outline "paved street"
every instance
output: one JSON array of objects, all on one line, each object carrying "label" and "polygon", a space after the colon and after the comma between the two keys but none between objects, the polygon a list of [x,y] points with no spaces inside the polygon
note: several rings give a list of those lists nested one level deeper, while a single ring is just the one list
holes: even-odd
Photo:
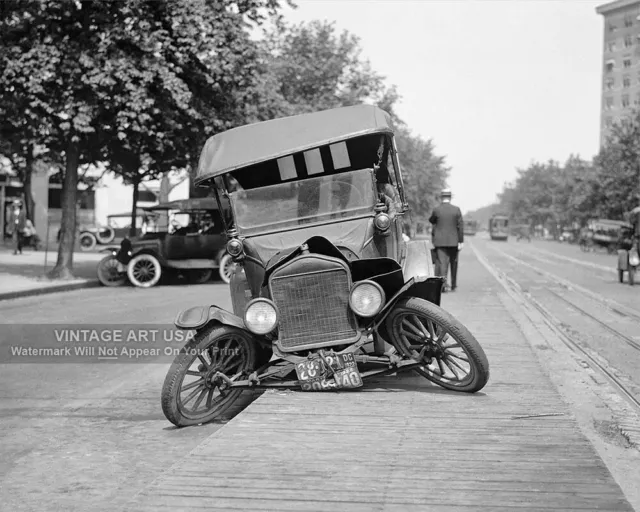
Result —
[{"label": "paved street", "polygon": [[[195,429],[175,430],[163,416],[160,406],[160,393],[168,364],[116,364],[106,360],[101,364],[3,364],[0,373],[0,439],[0,511],[37,510],[83,511],[92,510],[115,510],[136,492],[186,454],[221,425],[210,425]],[[227,286],[215,283],[195,286],[163,286],[148,290],[125,287],[116,289],[98,288],[0,302],[1,323],[26,324],[78,323],[87,325],[155,323],[170,324],[180,308],[209,303],[230,307]],[[0,325],[0,342],[6,346],[12,340],[4,339]],[[31,346],[37,346],[43,340],[31,340]]]},{"label": "paved street", "polygon": [[[531,338],[522,319],[525,309],[504,293],[496,280],[479,263],[480,256],[544,304],[584,347],[602,359],[638,397],[640,352],[619,335],[635,340],[640,311],[634,303],[640,288],[617,284],[613,255],[581,253],[578,247],[549,242],[491,242],[482,235],[470,238],[462,254],[459,291],[443,297],[443,306],[467,324],[486,348],[493,373],[487,388],[477,397],[435,392],[423,379],[408,377],[380,379],[364,392],[319,395],[284,392],[266,394],[214,436],[221,424],[175,430],[162,414],[159,397],[168,364],[152,362],[119,364],[107,360],[94,364],[2,364],[0,370],[0,511],[112,511],[160,508],[161,493],[187,484],[170,478],[186,475],[209,478],[211,468],[229,464],[231,469],[217,468],[214,478],[239,477],[253,464],[264,464],[264,454],[278,455],[271,449],[259,454],[259,446],[282,447],[276,475],[291,464],[301,475],[307,467],[289,459],[296,441],[312,447],[315,431],[308,425],[285,442],[276,438],[284,420],[292,426],[321,421],[304,415],[309,406],[328,422],[324,429],[346,429],[339,416],[351,409],[386,410],[404,421],[389,419],[389,425],[366,418],[358,429],[366,440],[368,427],[379,450],[400,446],[397,456],[419,465],[425,460],[412,455],[425,442],[442,443],[440,457],[419,469],[421,482],[412,480],[414,503],[436,502],[439,510],[467,510],[448,504],[444,493],[416,491],[421,486],[438,485],[442,490],[460,477],[444,462],[457,454],[444,448],[452,442],[462,450],[480,450],[472,457],[464,455],[463,482],[455,485],[457,499],[483,503],[486,511],[515,506],[523,510],[545,509],[564,502],[563,510],[580,505],[581,509],[632,510],[625,499],[640,511],[640,491],[633,484],[640,475],[640,453],[618,429],[617,420],[633,424],[632,412],[622,420],[608,411],[604,380],[564,361],[556,348],[530,347],[521,338],[519,329]],[[146,291],[130,287],[89,289],[0,302],[1,335],[37,319],[44,332],[53,323],[87,325],[170,324],[179,309],[212,302],[230,308],[228,287],[215,283],[196,286],[159,286]],[[333,451],[359,453],[361,470],[370,476],[372,489],[383,474],[370,468],[376,457],[352,435],[334,436]],[[192,505],[199,506],[196,496],[218,501],[220,509],[258,510],[230,496],[229,486],[209,490],[206,481],[189,487]],[[546,484],[535,475],[557,469],[556,480],[567,485],[527,507],[525,487],[545,489]],[[377,495],[378,510],[409,510],[397,494],[387,491]],[[521,422],[519,434],[503,437],[514,425],[511,415],[551,412],[563,415]],[[526,452],[542,467],[529,464],[526,476],[516,459]],[[550,441],[566,448],[562,453],[537,448]],[[384,473],[398,486],[404,485],[399,472]],[[335,467],[325,474],[342,474],[346,489],[353,483]],[[270,437],[255,438],[263,422]],[[340,506],[306,504],[309,511]],[[281,510],[285,506],[276,501],[263,510]],[[243,484],[250,499],[252,490],[248,475]],[[2,348],[16,341],[0,335]],[[171,498],[175,511],[186,498]],[[29,341],[34,347],[48,342],[44,338]],[[284,485],[273,476],[271,489]],[[604,297],[608,302],[599,302],[588,293]],[[497,461],[492,465],[481,465],[483,459]],[[572,465],[580,464],[581,472],[573,472]],[[568,289],[564,280],[580,288]],[[480,466],[488,474],[480,479]],[[627,493],[623,497],[614,481]],[[537,430],[543,423],[552,429]],[[502,463],[508,471],[498,474]],[[458,425],[451,433],[448,424]]]}]

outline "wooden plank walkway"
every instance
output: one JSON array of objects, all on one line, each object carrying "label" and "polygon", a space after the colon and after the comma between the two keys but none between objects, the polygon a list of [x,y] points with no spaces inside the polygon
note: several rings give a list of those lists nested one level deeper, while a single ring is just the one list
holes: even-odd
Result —
[{"label": "wooden plank walkway", "polygon": [[[515,323],[501,304],[499,286],[470,253],[464,253],[461,264],[461,286],[458,292],[444,296],[442,305],[459,318],[474,332],[488,354],[492,378],[481,394],[469,395],[445,391],[416,376],[382,378],[362,391],[335,393],[268,392],[174,466],[135,499],[129,510],[150,511],[164,510],[331,511],[514,511],[582,510],[633,511],[607,469],[570,414]],[[561,413],[565,415],[515,420],[512,416]]]}]

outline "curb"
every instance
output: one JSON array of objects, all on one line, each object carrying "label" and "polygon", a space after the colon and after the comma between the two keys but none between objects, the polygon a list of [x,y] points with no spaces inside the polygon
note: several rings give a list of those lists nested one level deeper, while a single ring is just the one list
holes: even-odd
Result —
[{"label": "curb", "polygon": [[101,286],[101,285],[98,279],[86,280],[88,281],[56,285],[51,286],[4,293],[0,293],[0,301],[10,300],[13,299],[27,297],[42,295],[59,292],[71,291],[88,288],[93,288]]}]

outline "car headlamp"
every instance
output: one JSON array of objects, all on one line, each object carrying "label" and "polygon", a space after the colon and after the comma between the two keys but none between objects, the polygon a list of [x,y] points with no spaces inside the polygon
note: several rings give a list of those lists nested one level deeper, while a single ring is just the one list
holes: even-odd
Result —
[{"label": "car headlamp", "polygon": [[236,238],[233,238],[227,242],[226,249],[229,254],[234,258],[238,258],[240,256],[244,253],[244,247],[242,241]]},{"label": "car headlamp", "polygon": [[248,330],[257,335],[264,335],[270,333],[276,328],[278,321],[278,315],[276,307],[270,300],[263,298],[258,298],[249,302],[245,310],[244,317],[244,323]]},{"label": "car headlamp", "polygon": [[367,318],[372,317],[379,313],[383,307],[385,302],[385,295],[381,286],[373,281],[367,280],[356,282],[352,288],[349,299],[349,303],[352,310],[359,316]]},{"label": "car headlamp", "polygon": [[376,228],[381,231],[386,231],[390,228],[391,224],[391,219],[389,215],[385,213],[378,213],[374,219],[374,223]]}]

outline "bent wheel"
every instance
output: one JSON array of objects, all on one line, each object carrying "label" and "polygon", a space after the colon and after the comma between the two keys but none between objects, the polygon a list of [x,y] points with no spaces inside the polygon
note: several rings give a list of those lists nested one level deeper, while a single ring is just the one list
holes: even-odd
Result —
[{"label": "bent wheel", "polygon": [[188,274],[188,278],[191,283],[196,284],[203,284],[209,281],[212,275],[213,271],[210,269],[192,269],[194,270],[189,270]]},{"label": "bent wheel", "polygon": [[237,380],[253,371],[256,363],[256,343],[248,332],[225,325],[215,324],[201,330],[183,348],[175,359],[165,379],[162,391],[162,409],[167,419],[176,426],[181,427],[208,423],[222,416],[238,399],[242,393],[242,389],[230,389],[219,373],[232,380]]},{"label": "bent wheel", "polygon": [[81,234],[79,240],[79,244],[82,251],[89,251],[95,248],[97,244],[96,237],[90,233],[86,232]]},{"label": "bent wheel", "polygon": [[393,344],[401,354],[425,363],[415,370],[429,380],[447,389],[465,392],[477,392],[485,386],[489,378],[489,366],[487,358],[481,346],[468,329],[443,309],[418,297],[400,300],[386,319],[386,326]]},{"label": "bent wheel", "polygon": [[224,254],[220,260],[219,273],[221,280],[226,283],[229,284],[235,268],[235,264],[230,254]]},{"label": "bent wheel", "polygon": [[120,286],[126,283],[127,277],[127,273],[118,271],[118,261],[115,256],[109,255],[99,262],[97,270],[98,279],[102,285],[111,287]]},{"label": "bent wheel", "polygon": [[141,254],[134,257],[129,263],[127,269],[127,275],[132,284],[138,287],[147,288],[151,287],[157,284],[161,276],[162,271],[161,266],[157,258],[150,254]]}]

